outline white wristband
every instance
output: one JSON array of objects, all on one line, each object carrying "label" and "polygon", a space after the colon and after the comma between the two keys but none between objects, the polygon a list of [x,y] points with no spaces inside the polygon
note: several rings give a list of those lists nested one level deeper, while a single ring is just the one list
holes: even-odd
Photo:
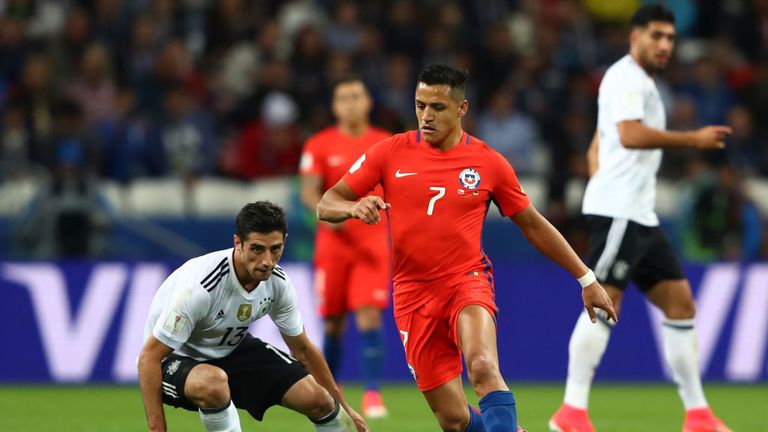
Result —
[{"label": "white wristband", "polygon": [[596,277],[593,271],[590,269],[587,273],[577,279],[583,289],[590,285],[596,281]]}]

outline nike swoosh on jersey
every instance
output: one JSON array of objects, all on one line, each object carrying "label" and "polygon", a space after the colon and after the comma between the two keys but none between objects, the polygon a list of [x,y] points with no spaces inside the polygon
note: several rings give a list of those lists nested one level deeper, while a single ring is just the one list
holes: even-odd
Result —
[{"label": "nike swoosh on jersey", "polygon": [[396,179],[397,178],[399,178],[415,175],[419,174],[416,172],[407,172],[401,173],[399,169],[398,169],[395,174]]}]

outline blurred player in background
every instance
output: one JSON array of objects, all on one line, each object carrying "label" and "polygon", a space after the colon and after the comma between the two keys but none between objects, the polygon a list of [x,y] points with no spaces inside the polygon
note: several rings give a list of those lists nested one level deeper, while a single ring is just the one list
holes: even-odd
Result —
[{"label": "blurred player in background", "polygon": [[[206,430],[213,432],[237,432],[241,430],[238,408],[247,410],[251,416],[260,421],[268,407],[279,404],[306,415],[319,432],[363,432],[368,430],[364,420],[346,404],[319,349],[307,337],[297,303],[296,292],[284,270],[277,264],[283,252],[286,238],[286,224],[283,209],[269,202],[263,201],[245,205],[237,216],[233,248],[217,251],[188,261],[167,278],[154,296],[145,327],[145,343],[139,358],[139,378],[149,431],[166,431],[163,404],[198,412]],[[248,325],[266,315],[275,323],[292,356],[250,335]]]},{"label": "blurred player in background", "polygon": [[[319,222],[317,229],[315,256],[315,284],[319,302],[319,312],[324,320],[324,332],[323,351],[333,374],[337,376],[342,356],[342,343],[347,313],[353,310],[357,327],[361,337],[361,368],[363,372],[365,389],[362,404],[364,417],[379,418],[388,414],[379,390],[383,370],[384,352],[382,326],[382,311],[388,304],[391,269],[389,238],[386,224],[370,226],[356,219],[342,223]],[[300,164],[301,184],[301,198],[304,205],[314,213],[323,193],[339,181],[352,163],[375,143],[389,137],[389,133],[368,125],[372,102],[364,83],[359,78],[350,76],[334,84],[332,109],[338,123],[310,137],[305,146]],[[380,187],[373,191],[380,195]]]},{"label": "blurred player in background", "polygon": [[[598,127],[588,153],[591,176],[583,200],[583,213],[587,216],[590,233],[589,263],[610,296],[618,314],[623,294],[630,281],[634,282],[647,299],[662,311],[665,317],[662,331],[664,351],[685,408],[684,432],[726,432],[730,431],[709,409],[700,381],[694,324],[695,306],[690,286],[668,240],[659,227],[659,220],[654,210],[656,175],[662,159],[662,148],[692,147],[706,149],[723,148],[725,136],[732,132],[727,126],[710,126],[687,132],[667,132],[664,108],[654,79],[666,66],[675,45],[674,15],[661,5],[648,5],[639,9],[633,17],[629,53],[608,69],[600,86],[598,104]],[[559,432],[594,432],[587,411],[589,393],[594,373],[606,348],[614,323],[601,319],[602,325],[591,326],[586,314],[581,314],[570,339],[568,375],[563,405],[550,421],[550,429]]]},{"label": "blurred player in background", "polygon": [[[594,316],[593,305],[613,316],[610,300],[589,269],[585,266],[556,229],[536,211],[523,191],[510,164],[488,145],[462,131],[461,121],[468,108],[465,92],[467,73],[445,65],[431,65],[419,74],[415,97],[415,108],[420,130],[396,135],[373,146],[353,164],[344,178],[325,193],[317,208],[319,219],[337,223],[354,217],[368,224],[381,223],[380,211],[387,209],[394,253],[394,310],[396,323],[402,339],[409,367],[443,431],[514,431],[518,429],[515,401],[499,370],[496,340],[496,312],[492,266],[481,245],[481,230],[491,201],[495,202],[501,213],[515,222],[533,245],[580,280],[585,307]],[[481,415],[468,407],[461,380],[463,354],[470,380],[480,400]],[[385,195],[369,195],[380,183]]]}]

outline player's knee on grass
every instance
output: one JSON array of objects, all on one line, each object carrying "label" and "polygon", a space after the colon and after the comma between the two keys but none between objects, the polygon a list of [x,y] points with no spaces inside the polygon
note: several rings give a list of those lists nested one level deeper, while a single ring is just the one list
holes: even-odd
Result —
[{"label": "player's knee on grass", "polygon": [[450,408],[452,409],[435,411],[434,414],[442,431],[449,432],[464,432],[469,422],[469,413],[465,407],[456,407],[456,409]]},{"label": "player's knee on grass", "polygon": [[499,389],[499,385],[503,382],[501,378],[499,369],[497,363],[488,357],[483,355],[477,355],[466,359],[469,378],[477,394],[484,394],[490,391]]},{"label": "player's knee on grass", "polygon": [[227,373],[220,368],[205,364],[199,364],[192,369],[189,374],[185,386],[185,396],[201,408],[215,408],[223,406],[230,401],[230,392]]}]

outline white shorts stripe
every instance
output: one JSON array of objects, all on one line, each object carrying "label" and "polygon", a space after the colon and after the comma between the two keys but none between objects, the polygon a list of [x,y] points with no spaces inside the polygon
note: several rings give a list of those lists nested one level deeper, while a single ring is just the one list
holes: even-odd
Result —
[{"label": "white shorts stripe", "polygon": [[622,242],[627,225],[629,219],[621,218],[614,218],[612,222],[606,238],[606,243],[602,253],[595,267],[595,274],[600,281],[604,281],[607,276],[609,270],[613,264]]}]

